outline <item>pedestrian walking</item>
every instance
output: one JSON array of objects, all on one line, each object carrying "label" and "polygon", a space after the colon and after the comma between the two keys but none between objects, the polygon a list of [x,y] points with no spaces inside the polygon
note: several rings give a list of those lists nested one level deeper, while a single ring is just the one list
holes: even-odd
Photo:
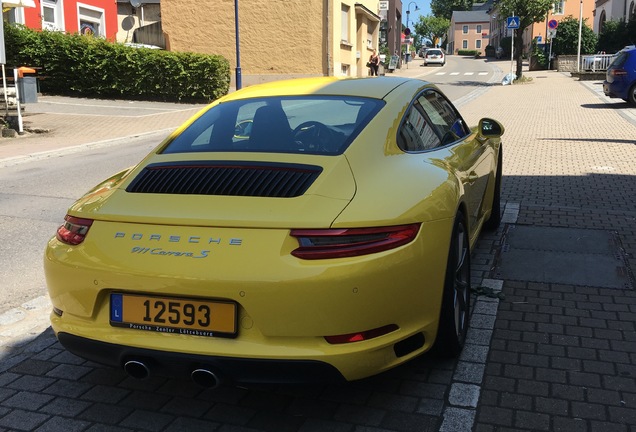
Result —
[{"label": "pedestrian walking", "polygon": [[373,76],[378,76],[378,74],[380,59],[377,53],[377,50],[374,49],[372,54],[369,59],[369,61],[367,64],[370,69],[370,75]]}]

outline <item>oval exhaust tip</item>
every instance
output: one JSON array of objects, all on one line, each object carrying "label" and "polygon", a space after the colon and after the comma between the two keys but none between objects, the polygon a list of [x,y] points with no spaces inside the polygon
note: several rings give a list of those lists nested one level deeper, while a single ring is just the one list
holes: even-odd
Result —
[{"label": "oval exhaust tip", "polygon": [[191,376],[192,381],[198,385],[207,388],[215,388],[219,386],[221,382],[217,375],[209,370],[205,369],[196,369],[192,371]]},{"label": "oval exhaust tip", "polygon": [[136,360],[130,360],[125,363],[123,368],[125,372],[130,376],[137,379],[143,379],[148,378],[150,374],[150,370],[148,366],[144,362]]}]

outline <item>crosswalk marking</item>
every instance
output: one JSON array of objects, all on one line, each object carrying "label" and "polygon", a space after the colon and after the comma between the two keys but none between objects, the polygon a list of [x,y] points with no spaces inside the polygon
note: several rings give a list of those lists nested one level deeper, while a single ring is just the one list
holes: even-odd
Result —
[{"label": "crosswalk marking", "polygon": [[[464,72],[463,75],[466,76],[471,76],[475,74],[474,72]],[[485,76],[489,74],[488,72],[478,72],[477,74],[480,76]],[[460,75],[460,72],[452,72],[448,74],[451,76],[455,76]],[[445,75],[448,73],[446,72],[438,72],[434,75],[441,76]]]}]

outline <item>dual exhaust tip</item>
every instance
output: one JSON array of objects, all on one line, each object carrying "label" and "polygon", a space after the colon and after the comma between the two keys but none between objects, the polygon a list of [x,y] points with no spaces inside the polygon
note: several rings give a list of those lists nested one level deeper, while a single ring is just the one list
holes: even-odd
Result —
[{"label": "dual exhaust tip", "polygon": [[[222,382],[216,373],[204,368],[197,368],[192,371],[190,375],[193,382],[202,387],[209,388],[217,388]],[[151,373],[150,368],[146,362],[139,360],[129,360],[124,363],[123,368],[126,373],[130,376],[137,379],[145,379],[149,377]]]}]

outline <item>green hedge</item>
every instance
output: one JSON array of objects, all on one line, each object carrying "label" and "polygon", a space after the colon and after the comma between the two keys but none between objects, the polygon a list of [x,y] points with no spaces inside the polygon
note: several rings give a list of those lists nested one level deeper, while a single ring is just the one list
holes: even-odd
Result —
[{"label": "green hedge", "polygon": [[461,49],[463,50],[458,50],[458,55],[463,56],[480,56],[481,54],[481,52],[477,50],[467,50]]},{"label": "green hedge", "polygon": [[5,24],[5,40],[7,64],[13,66],[23,66],[40,67],[40,90],[45,93],[97,97],[173,101],[211,101],[228,93],[230,80],[230,64],[223,56],[134,48],[97,38],[51,31],[36,31],[20,26]]}]

